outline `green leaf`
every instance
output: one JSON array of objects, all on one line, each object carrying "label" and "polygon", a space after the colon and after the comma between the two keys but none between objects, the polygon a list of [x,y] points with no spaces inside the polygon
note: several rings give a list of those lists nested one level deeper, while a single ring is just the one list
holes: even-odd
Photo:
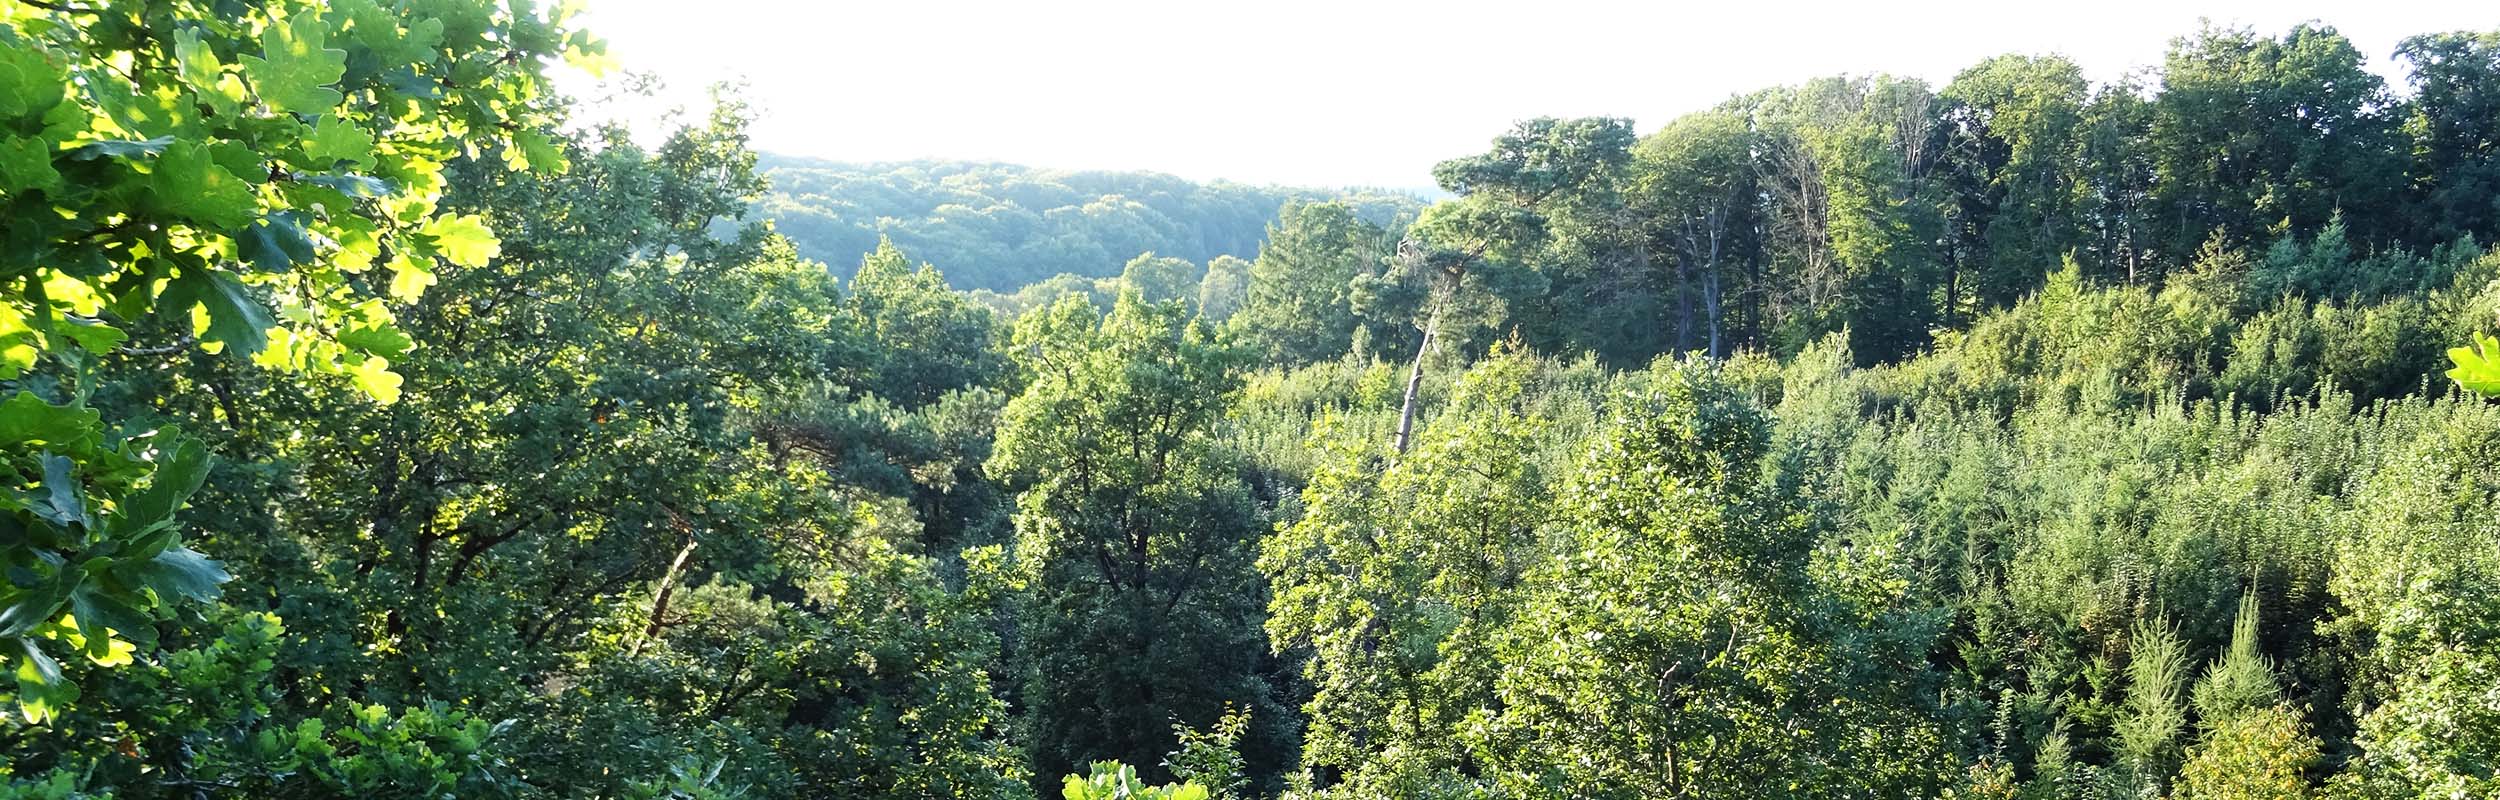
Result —
[{"label": "green leaf", "polygon": [[392,91],[408,100],[440,100],[443,96],[443,89],[440,80],[419,72],[410,67],[402,67],[385,72],[384,79]]},{"label": "green leaf", "polygon": [[331,7],[352,21],[346,36],[371,52],[384,70],[432,61],[442,40],[444,27],[440,19],[429,18],[421,19],[403,29],[396,15],[370,0],[338,0]]},{"label": "green leaf", "polygon": [[159,155],[175,140],[169,136],[140,141],[128,140],[113,140],[93,142],[70,150],[68,156],[71,160],[88,161],[108,158],[131,159]]},{"label": "green leaf", "polygon": [[42,344],[42,337],[29,323],[24,314],[9,304],[0,304],[0,379],[14,378],[34,364],[39,354],[38,345]]},{"label": "green leaf", "polygon": [[310,262],[315,258],[314,244],[301,225],[301,214],[293,211],[282,211],[266,215],[237,235],[239,255],[263,272],[282,272],[290,270],[295,264]]},{"label": "green leaf", "polygon": [[31,336],[0,336],[0,379],[13,379],[32,367],[40,353]]},{"label": "green leaf", "polygon": [[[179,431],[167,430],[158,432],[159,452],[155,470],[147,487],[126,497],[118,504],[111,525],[118,536],[136,538],[149,528],[170,521],[175,513],[202,485],[210,469],[211,459],[205,448],[199,441],[181,435]],[[133,551],[132,556],[145,557],[153,554]]]},{"label": "green leaf", "polygon": [[76,617],[81,634],[89,638],[91,647],[103,645],[107,630],[145,648],[153,649],[157,642],[155,627],[145,614],[122,601],[98,592],[93,585],[83,585],[69,595],[69,612]]},{"label": "green leaf", "polygon": [[507,165],[516,169],[524,167],[540,172],[561,172],[568,168],[569,164],[561,151],[548,136],[536,131],[524,130],[514,134],[514,148],[521,157],[516,164],[510,152],[506,156]]},{"label": "green leaf", "polygon": [[63,335],[77,343],[81,348],[89,352],[100,354],[106,353],[128,339],[128,335],[122,331],[101,322],[73,319],[54,327],[54,331]]},{"label": "green leaf", "polygon": [[387,359],[377,356],[369,356],[350,369],[350,376],[359,389],[381,404],[388,405],[399,400],[402,377],[388,370],[390,363]]},{"label": "green leaf", "polygon": [[30,189],[52,190],[59,187],[62,178],[52,165],[53,150],[49,142],[42,139],[0,136],[0,191],[15,192]]},{"label": "green leaf", "polygon": [[393,274],[389,292],[394,299],[412,303],[420,299],[424,291],[436,282],[432,269],[432,260],[403,253],[395,256],[389,264]]},{"label": "green leaf", "polygon": [[21,682],[30,681],[43,684],[60,684],[64,679],[57,662],[42,651],[35,641],[29,638],[19,637],[23,658],[17,676]]},{"label": "green leaf", "polygon": [[47,452],[38,457],[43,469],[42,485],[45,493],[28,508],[39,517],[65,528],[84,524],[86,511],[84,491],[75,474],[75,462],[68,458]]},{"label": "green leaf", "polygon": [[168,285],[162,300],[164,310],[170,313],[183,313],[195,306],[205,308],[209,323],[205,338],[238,349],[241,355],[256,353],[266,344],[267,330],[275,324],[264,307],[250,296],[243,286],[230,274],[213,270],[186,269]]},{"label": "green leaf", "polygon": [[269,182],[269,167],[258,153],[240,142],[220,141],[211,145],[209,149],[213,160],[247,183],[257,185]]},{"label": "green leaf", "polygon": [[617,68],[619,60],[607,53],[607,43],[590,37],[586,32],[576,32],[562,54],[566,63],[588,73],[595,78],[600,77]]},{"label": "green leaf", "polygon": [[19,447],[30,445],[72,450],[77,442],[94,436],[100,431],[100,414],[94,410],[81,407],[53,405],[31,392],[22,390],[0,404],[0,446]]},{"label": "green leaf", "polygon": [[18,595],[14,603],[0,610],[0,636],[15,636],[24,634],[54,619],[63,603],[80,584],[81,572],[74,570],[63,570],[54,574],[39,587]]},{"label": "green leaf", "polygon": [[198,28],[184,28],[176,33],[175,54],[179,76],[185,85],[197,92],[206,95],[216,93],[225,66],[211,47],[202,41]]},{"label": "green leaf", "polygon": [[172,547],[161,552],[138,569],[142,579],[161,594],[177,594],[196,601],[213,600],[221,594],[219,585],[233,578],[216,562],[186,547]]},{"label": "green leaf", "polygon": [[305,142],[305,153],[313,170],[326,171],[335,169],[343,162],[367,169],[373,166],[374,139],[370,132],[334,116],[324,116],[316,126],[312,136]]},{"label": "green leaf", "polygon": [[150,91],[144,88],[133,90],[107,84],[89,86],[88,94],[105,116],[126,131],[147,137],[199,138],[199,117],[195,102],[190,95],[171,91]]},{"label": "green leaf", "polygon": [[152,183],[157,202],[168,211],[200,223],[229,229],[243,226],[251,220],[256,203],[250,186],[214,161],[205,147],[195,142],[179,141],[165,147],[155,166]]},{"label": "green leaf", "polygon": [[409,335],[395,327],[387,326],[376,327],[355,327],[339,334],[337,340],[340,344],[359,351],[388,358],[400,358],[414,346],[414,340]]},{"label": "green leaf", "polygon": [[319,175],[299,176],[298,181],[334,190],[351,198],[370,198],[387,196],[394,190],[386,180],[361,175],[343,174],[339,175]]},{"label": "green leaf", "polygon": [[21,119],[40,116],[60,104],[66,95],[67,73],[43,53],[19,41],[0,41],[0,119]]},{"label": "green leaf", "polygon": [[175,54],[177,74],[182,85],[192,90],[192,98],[211,107],[217,116],[234,117],[239,115],[246,95],[242,82],[227,72],[226,66],[209,45],[202,41],[200,31],[195,28],[185,28],[176,34]]},{"label": "green leaf", "polygon": [[20,642],[24,651],[16,676],[18,684],[17,704],[23,717],[31,724],[41,724],[57,715],[62,706],[76,699],[80,693],[76,684],[63,680],[56,663],[40,650],[36,641],[21,637]]},{"label": "green leaf", "polygon": [[2455,366],[2447,371],[2446,375],[2467,391],[2487,397],[2500,397],[2500,339],[2477,332],[2473,337],[2472,347],[2451,348],[2448,354]]},{"label": "green leaf", "polygon": [[244,55],[240,58],[244,73],[262,100],[280,111],[315,115],[332,109],[344,99],[342,93],[327,87],[339,81],[345,72],[345,51],[325,48],[328,27],[319,16],[303,12],[283,25],[272,25],[262,34],[263,54],[259,56]]},{"label": "green leaf", "polygon": [[454,264],[469,267],[482,267],[500,253],[500,243],[485,224],[481,216],[473,214],[456,217],[440,216],[428,221],[419,232],[432,238],[438,251]]}]

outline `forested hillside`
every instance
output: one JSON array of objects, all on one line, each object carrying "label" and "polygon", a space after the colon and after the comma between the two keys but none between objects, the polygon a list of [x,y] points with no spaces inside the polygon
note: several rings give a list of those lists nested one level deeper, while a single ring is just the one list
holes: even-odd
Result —
[{"label": "forested hillside", "polygon": [[1245,259],[1256,256],[1264,228],[1282,204],[1293,201],[1342,199],[1375,224],[1388,225],[1410,218],[1424,203],[1408,194],[1382,190],[1337,191],[1255,186],[1226,182],[1201,184],[1158,173],[1042,170],[1006,164],[926,161],[858,165],[763,154],[758,165],[771,187],[756,208],[808,258],[846,267],[885,238],[931,262],[945,265],[955,287],[1008,293],[1062,273],[1088,279],[1118,276],[1122,263],[1147,252],[1203,263],[1224,254]]},{"label": "forested hillside", "polygon": [[975,298],[947,276],[1002,266],[940,261],[896,231],[836,265],[812,260],[754,212],[773,190],[734,97],[647,148],[621,127],[580,128],[547,73],[612,65],[567,15],[481,0],[282,0],[244,9],[202,0],[0,2],[0,660],[0,798],[1854,798],[2406,800],[2500,797],[2500,402],[2500,146],[2500,32],[2407,39],[2400,86],[2383,85],[2333,29],[2197,31],[2145,83],[2093,87],[2057,57],[2004,56],[1937,87],[1879,76],[1767,89],[1644,131],[1621,119],[1533,119],[1435,170],[1450,195],[1413,218],[1279,195],[1248,257],[1110,252],[1106,270]]}]

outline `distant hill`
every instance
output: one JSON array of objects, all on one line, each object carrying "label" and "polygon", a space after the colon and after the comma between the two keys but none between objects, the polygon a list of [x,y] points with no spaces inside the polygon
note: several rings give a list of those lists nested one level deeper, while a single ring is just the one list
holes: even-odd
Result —
[{"label": "distant hill", "polygon": [[1046,170],[1001,163],[930,161],[859,164],[762,154],[759,167],[773,187],[758,207],[805,254],[848,276],[883,234],[917,260],[937,264],[955,288],[1009,292],[1064,272],[1091,278],[1117,276],[1125,262],[1146,251],[1202,263],[1221,255],[1254,258],[1268,224],[1287,201],[1338,199],[1354,204],[1362,216],[1383,225],[1424,205],[1416,195],[1388,190],[1333,190],[1249,185],[1229,182],[1198,183],[1159,173]]}]

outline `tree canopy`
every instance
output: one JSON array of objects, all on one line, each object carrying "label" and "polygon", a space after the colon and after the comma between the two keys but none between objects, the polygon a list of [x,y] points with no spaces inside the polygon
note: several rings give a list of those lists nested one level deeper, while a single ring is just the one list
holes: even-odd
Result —
[{"label": "tree canopy", "polygon": [[758,202],[758,213],[794,242],[803,257],[846,265],[884,238],[936,263],[955,266],[958,287],[1007,293],[1063,273],[1084,278],[1116,277],[1126,260],[1149,251],[1202,264],[1221,255],[1250,259],[1260,250],[1264,226],[1289,202],[1334,200],[1348,203],[1374,224],[1383,225],[1411,214],[1423,204],[1411,194],[1387,189],[1332,190],[1194,182],[1159,173],[1043,170],[996,163],[922,161],[895,163],[851,164],[766,155],[761,171],[774,187]]},{"label": "tree canopy", "polygon": [[1936,87],[1892,76],[1831,77],[1739,96],[1645,132],[1622,118],[1528,119],[1436,169],[1442,202],[980,165],[833,166],[760,156],[748,137],[756,112],[733,90],[659,134],[582,121],[547,73],[609,64],[568,13],[470,0],[0,2],[0,665],[0,798],[1538,798],[2380,799],[2494,797],[2500,779],[2500,253],[2490,197],[2497,33],[2433,33],[2406,40],[2391,84],[2332,28],[2205,29],[2175,41],[2160,73],[2100,86],[2062,57],[1997,56]]}]

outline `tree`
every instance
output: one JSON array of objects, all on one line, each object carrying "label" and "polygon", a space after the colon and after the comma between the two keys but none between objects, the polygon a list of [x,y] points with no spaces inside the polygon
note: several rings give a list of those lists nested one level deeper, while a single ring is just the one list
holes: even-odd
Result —
[{"label": "tree", "polygon": [[[1763,290],[1746,275],[1729,274],[1752,226],[1759,189],[1751,170],[1755,138],[1742,117],[1724,110],[1680,117],[1657,133],[1643,139],[1634,151],[1633,192],[1651,233],[1672,256],[1678,321],[1673,343],[1677,352],[1699,348],[1713,357],[1726,357],[1732,343],[1725,323],[1729,295],[1748,296]],[[1695,318],[1696,302],[1701,316],[1697,326]],[[1697,345],[1694,329],[1702,330]]]},{"label": "tree", "polygon": [[[505,669],[547,667],[539,645],[582,635],[604,604],[624,601],[624,588],[675,570],[673,555],[737,528],[737,515],[711,501],[732,484],[710,455],[738,447],[727,409],[742,389],[825,374],[820,343],[831,337],[832,282],[771,245],[757,226],[724,241],[711,232],[715,219],[741,209],[754,184],[742,161],[745,119],[732,105],[645,151],[609,129],[604,147],[566,142],[576,168],[563,175],[512,179],[492,163],[454,162],[447,202],[511,232],[507,254],[490,264],[442,267],[437,299],[400,309],[411,334],[447,344],[412,352],[402,366],[416,391],[389,408],[369,408],[328,393],[280,384],[253,402],[295,412],[234,421],[237,439],[301,466],[287,477],[307,492],[285,529],[294,539],[251,551],[276,567],[310,558],[347,564],[349,577],[338,594],[286,594],[282,613],[299,627],[372,625],[323,632],[348,641],[376,638],[425,645],[326,679],[424,696],[482,697],[500,694],[498,670],[480,668],[478,653],[503,652]],[[511,303],[531,293],[565,297],[568,303]],[[362,450],[361,459],[320,457],[343,447]],[[815,309],[794,319],[790,306]]]},{"label": "tree", "polygon": [[2096,279],[2133,284],[2156,275],[2156,231],[2149,217],[2157,168],[2151,147],[2146,142],[2153,126],[2154,104],[2132,77],[2098,89],[2083,110],[2080,150],[2081,209],[2088,238],[2078,257]]},{"label": "tree", "polygon": [[1628,120],[1611,118],[1539,119],[1523,122],[1496,140],[1488,153],[1444,161],[1433,168],[1436,182],[1462,199],[1428,208],[1399,243],[1385,282],[1409,286],[1401,295],[1420,302],[1409,318],[1422,335],[1411,366],[1393,449],[1401,453],[1407,449],[1425,362],[1441,337],[1455,335],[1462,339],[1499,321],[1505,299],[1530,297],[1543,288],[1544,276],[1523,261],[1543,246],[1546,236],[1539,208],[1580,200],[1582,193],[1607,191],[1628,160],[1634,137]]},{"label": "tree", "polygon": [[1284,758],[1274,743],[1281,715],[1259,673],[1257,599],[1264,593],[1250,565],[1256,513],[1237,469],[1210,432],[1240,384],[1238,353],[1189,314],[1182,302],[1150,303],[1128,288],[1108,315],[1099,316],[1081,299],[1069,298],[1018,323],[1014,339],[1017,363],[1031,381],[1003,410],[989,472],[1017,486],[1014,557],[1025,585],[1019,629],[1024,737],[1037,775],[1062,774],[1093,756],[1147,763],[1174,749],[1170,721],[1214,721],[1230,702],[1251,709],[1258,734],[1246,753],[1257,771],[1273,770]]},{"label": "tree", "polygon": [[1782,323],[1775,335],[1784,349],[1793,350],[1824,334],[1847,329],[1852,353],[1867,362],[1891,360],[1922,345],[1939,309],[1934,297],[1943,282],[1931,244],[1940,238],[1941,216],[1925,176],[1936,164],[1939,133],[1934,96],[1923,83],[1881,75],[1872,79],[1824,79],[1750,99],[1757,126],[1764,128],[1764,179],[1773,270],[1787,290],[1774,302]]},{"label": "tree", "polygon": [[2394,188],[2402,186],[2396,133],[2382,79],[2362,69],[2363,56],[2332,28],[2301,24],[2279,39],[2263,38],[2248,30],[2210,28],[2174,41],[2167,56],[2147,142],[2157,172],[2150,217],[2156,222],[2159,252],[2174,262],[2184,262],[2218,229],[2231,243],[2251,243],[2278,226],[2301,236],[2317,231],[2341,207],[2361,240],[2374,243],[2388,237],[2396,220]]},{"label": "tree", "polygon": [[2253,595],[2244,598],[2227,651],[2211,665],[2195,687],[2193,698],[2201,732],[2198,741],[2189,748],[2180,771],[2176,796],[2185,800],[2298,800],[2312,793],[2305,771],[2316,756],[2317,744],[2303,732],[2299,715],[2282,701],[2272,666],[2259,651],[2258,603]]},{"label": "tree", "polygon": [[2301,733],[2299,717],[2288,709],[2270,706],[2211,725],[2198,744],[2191,747],[2180,774],[2176,796],[2182,800],[2299,800],[2314,794],[2304,771],[2313,760],[2316,743]]},{"label": "tree", "polygon": [[2146,793],[2159,794],[2177,766],[2178,739],[2186,724],[2186,709],[2179,697],[2186,676],[2184,646],[2173,628],[2163,623],[2139,621],[2130,632],[2125,713],[2115,731],[2119,773],[2113,776],[2118,796],[2136,796]]},{"label": "tree", "polygon": [[1245,345],[1266,363],[1297,365],[1332,359],[1348,350],[1357,326],[1350,294],[1356,278],[1379,273],[1384,231],[1358,217],[1352,207],[1338,202],[1286,205],[1268,229],[1268,239],[1250,265],[1247,294],[1239,314],[1228,324]]},{"label": "tree", "polygon": [[2412,142],[2410,184],[2420,209],[2408,231],[2413,242],[2438,242],[2469,235],[2480,241],[2500,240],[2500,189],[2500,31],[2480,33],[2451,32],[2410,37],[2398,45],[2395,55],[2411,65],[2408,75],[2413,87],[2403,126]]},{"label": "tree", "polygon": [[935,266],[924,263],[914,270],[905,255],[888,240],[880,240],[878,248],[863,260],[843,304],[852,324],[864,337],[861,358],[871,364],[863,381],[870,392],[911,409],[926,406],[946,393],[981,385],[1003,369],[992,343],[991,314],[950,288]]},{"label": "tree", "polygon": [[[959,796],[1018,797],[1028,793],[1019,752],[1006,740],[1007,708],[992,691],[986,670],[996,657],[996,642],[970,598],[945,591],[929,567],[888,541],[855,536],[845,563],[818,562],[786,601],[727,579],[681,589],[657,620],[636,604],[601,622],[600,644],[583,654],[582,692],[548,703],[547,713],[573,728],[539,740],[528,765],[545,781],[586,787],[664,772],[677,752],[719,752],[728,779],[770,796],[848,798]],[[610,737],[641,739],[641,748],[615,747]],[[833,528],[851,521],[828,509]]]},{"label": "tree", "polygon": [[1947,211],[1953,240],[1947,259],[1944,319],[1950,325],[1973,310],[2008,306],[2070,252],[2083,245],[2083,185],[2079,179],[2085,109],[2090,89],[2078,65],[2060,57],[1998,56],[1960,73],[1940,92],[1949,139],[1942,169],[1955,197]]},{"label": "tree", "polygon": [[1218,257],[1208,262],[1206,275],[1199,288],[1198,307],[1202,315],[1212,322],[1220,324],[1226,322],[1246,305],[1253,266],[1249,262],[1227,255]]},{"label": "tree", "polygon": [[[129,355],[221,352],[296,371],[342,376],[380,403],[398,398],[402,377],[391,368],[412,346],[381,299],[384,295],[415,299],[440,265],[482,266],[497,255],[496,239],[479,217],[441,211],[442,162],[458,151],[498,153],[512,166],[558,167],[540,66],[560,53],[595,58],[600,47],[556,18],[461,1],[428,6],[283,2],[241,12],[211,3],[112,2],[59,7],[12,5],[0,19],[0,59],[12,77],[0,91],[0,184],[10,219],[0,255],[0,379],[19,382],[10,417],[22,426],[0,438],[0,476],[13,489],[0,499],[0,515],[14,531],[0,557],[19,577],[0,590],[0,636],[17,641],[21,706],[39,718],[70,691],[45,647],[65,645],[109,662],[132,643],[148,643],[171,598],[208,599],[227,575],[182,543],[176,512],[203,480],[205,457],[177,431],[138,436],[107,432],[88,402],[87,374],[99,360]],[[124,349],[135,332],[160,330],[165,341]]]},{"label": "tree", "polygon": [[[940,534],[918,535],[909,501],[948,487],[986,450],[985,391],[956,391],[909,413],[871,397],[878,427],[833,454],[781,446],[793,397],[862,398],[873,375],[852,360],[872,337],[919,337],[911,292],[881,291],[865,308],[840,295],[831,276],[756,226],[735,224],[753,189],[739,108],[732,103],[647,150],[612,128],[557,140],[568,172],[513,175],[495,158],[446,163],[445,211],[476,215],[503,232],[500,256],[481,265],[440,264],[425,302],[389,306],[404,333],[444,345],[410,350],[394,367],[408,378],[400,401],[380,407],[348,387],[226,361],[107,363],[96,397],[138,420],[179,420],[230,462],[192,510],[204,550],[221,553],[242,575],[206,613],[212,621],[285,614],[287,635],[245,653],[173,631],[160,663],[205,663],[162,672],[143,658],[129,686],[73,664],[63,670],[87,695],[41,727],[0,722],[9,779],[66,776],[76,790],[148,797],[214,785],[271,796],[427,793],[425,780],[464,796],[620,795],[739,786],[763,797],[1018,796],[1030,790],[988,670],[999,663],[988,598],[939,577],[965,573],[938,544],[958,544],[962,520],[931,521]],[[928,375],[957,353],[888,343],[876,352],[895,375]],[[996,496],[963,487],[953,495],[972,505]],[[984,333],[971,354],[996,365]],[[966,303],[938,287],[937,306]]]},{"label": "tree", "polygon": [[1205,278],[1205,269],[1184,259],[1157,256],[1149,251],[1129,261],[1120,276],[1119,283],[1123,291],[1136,290],[1149,304],[1176,301],[1195,312],[1200,286]]},{"label": "tree", "polygon": [[1551,558],[1529,569],[1520,582],[1518,608],[1492,637],[1497,702],[1477,713],[1469,743],[1498,787],[1511,792],[1592,797],[1885,796],[1933,793],[1936,774],[1909,767],[1933,741],[1905,708],[1881,702],[1861,708],[1835,700],[1885,679],[1847,675],[1838,633],[1822,618],[1806,568],[1811,539],[1781,488],[1762,479],[1762,459],[1769,447],[1768,417],[1719,377],[1692,363],[1657,370],[1625,403],[1563,490]]},{"label": "tree", "polygon": [[2329,783],[2331,795],[2355,798],[2473,796],[2500,789],[2500,664],[2500,606],[2487,601],[2500,594],[2500,532],[2490,512],[2500,494],[2498,408],[2479,400],[2456,405],[2445,419],[2390,441],[2386,464],[2355,491],[2348,544],[2338,548],[2331,587],[2341,608],[2336,627],[2366,634],[2367,649],[2353,657],[2358,697],[2364,704],[2351,740],[2361,750]]},{"label": "tree", "polygon": [[1304,513],[1264,542],[1260,565],[1275,586],[1267,629],[1278,651],[1310,649],[1304,672],[1314,686],[1302,759],[1306,766],[1334,771],[1333,791],[1351,797],[1428,795],[1469,781],[1481,768],[1460,744],[1469,713],[1493,705],[1492,680],[1501,667],[1487,648],[1491,635],[1509,622],[1519,599],[1510,589],[1543,554],[1536,532],[1552,511],[1544,476],[1531,456],[1548,423],[1526,408],[1536,363],[1516,351],[1500,353],[1471,369],[1407,456],[1384,464],[1379,442],[1316,435],[1331,445],[1330,460],[1303,490]]}]

